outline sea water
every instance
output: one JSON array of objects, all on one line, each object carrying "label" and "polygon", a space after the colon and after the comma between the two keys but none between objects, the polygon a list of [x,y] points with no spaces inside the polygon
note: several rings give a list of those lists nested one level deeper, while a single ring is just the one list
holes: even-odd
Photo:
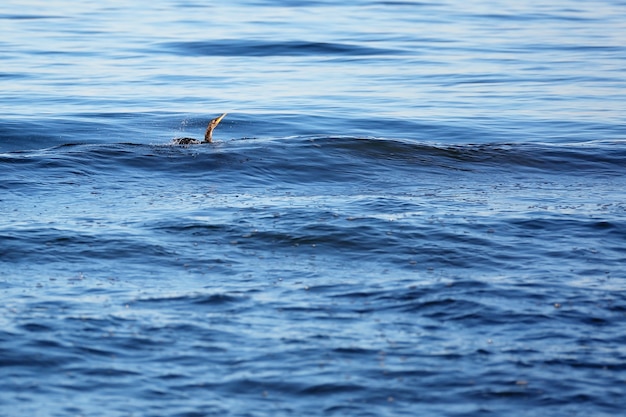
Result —
[{"label": "sea water", "polygon": [[[615,416],[623,413],[626,384],[626,3],[618,0],[540,2],[466,1],[166,1],[8,1],[0,6],[0,415],[59,416],[407,416],[548,415]],[[215,131],[212,145],[175,146],[174,136],[201,137],[210,118],[229,112]]]}]

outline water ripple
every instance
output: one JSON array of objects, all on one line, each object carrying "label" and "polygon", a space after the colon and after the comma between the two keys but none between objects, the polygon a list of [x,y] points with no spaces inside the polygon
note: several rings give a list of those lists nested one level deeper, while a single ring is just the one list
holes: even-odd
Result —
[{"label": "water ripple", "polygon": [[377,48],[352,44],[322,42],[292,41],[273,41],[230,39],[223,40],[205,41],[168,42],[158,46],[174,54],[197,56],[248,56],[257,57],[280,56],[352,56],[365,56],[398,55],[403,51],[384,48]]}]

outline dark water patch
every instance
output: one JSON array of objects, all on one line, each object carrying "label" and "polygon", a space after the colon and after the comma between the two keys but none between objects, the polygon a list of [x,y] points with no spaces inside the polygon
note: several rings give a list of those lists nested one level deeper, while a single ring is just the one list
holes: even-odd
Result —
[{"label": "dark water patch", "polygon": [[178,55],[205,56],[241,56],[260,57],[283,56],[332,56],[337,55],[350,57],[355,56],[399,55],[402,51],[389,49],[369,47],[350,44],[323,42],[291,41],[271,41],[251,40],[223,39],[225,40],[206,41],[169,42],[157,45],[168,51]]},{"label": "dark water patch", "polygon": [[139,374],[130,370],[123,369],[107,368],[102,368],[98,369],[78,369],[68,370],[75,372],[80,372],[85,375],[93,377],[114,378],[119,378],[128,377],[130,378],[138,376]]},{"label": "dark water patch", "polygon": [[626,157],[626,151],[622,149],[612,149],[594,150],[573,146],[561,146],[555,147],[547,146],[502,144],[486,144],[482,145],[465,145],[436,148],[444,157],[458,162],[461,166],[490,167],[506,170],[508,168],[513,169],[528,168],[547,173],[551,172],[562,173],[580,174],[584,172],[595,173],[600,175],[604,173],[619,175]]},{"label": "dark water patch", "polygon": [[[0,79],[21,79],[29,77],[27,76],[29,75],[16,73],[0,72]],[[0,137],[4,137],[6,135],[3,128],[3,130],[0,130]]]},{"label": "dark water patch", "polygon": [[375,5],[392,6],[397,7],[395,6],[405,7],[403,6],[410,7],[414,7],[435,6],[439,4],[435,3],[415,1],[373,1],[369,4]]},{"label": "dark water patch", "polygon": [[543,13],[497,13],[475,14],[474,17],[488,21],[499,22],[497,21],[505,22],[509,21],[514,22],[518,21],[523,22],[559,21],[572,22],[585,22],[590,23],[595,21],[597,19],[584,16],[575,10],[559,9],[555,9],[551,11]]},{"label": "dark water patch", "polygon": [[42,225],[36,228],[28,227],[22,227],[4,231],[2,238],[5,249],[0,258],[7,262],[24,262],[28,260],[46,262],[54,262],[60,260],[67,262],[78,261],[86,258],[93,258],[101,261],[117,259],[131,259],[137,257],[144,258],[153,256],[163,260],[170,258],[171,254],[167,249],[158,244],[150,246],[139,236],[132,233],[126,234],[95,233],[84,231],[68,230]]},{"label": "dark water patch", "polygon": [[586,235],[594,235],[596,236],[604,234],[609,235],[613,233],[617,235],[623,235],[626,231],[626,223],[617,220],[610,222],[594,219],[574,219],[564,216],[560,218],[540,219],[521,219],[513,220],[509,223],[520,230],[525,230],[531,232],[545,231],[547,233],[555,233],[559,230],[567,230],[575,236],[583,238]]},{"label": "dark water patch", "polygon": [[[356,178],[360,175],[371,175],[366,166],[375,166],[381,169],[389,168],[398,169],[400,164],[406,168],[413,167],[417,169],[430,165],[456,171],[479,171],[483,169],[516,170],[523,168],[529,168],[546,173],[550,172],[579,174],[586,173],[613,173],[619,176],[626,160],[626,151],[622,146],[590,149],[583,146],[557,146],[498,144],[473,144],[448,146],[416,143],[412,141],[405,141],[369,138],[332,138],[288,139],[278,143],[274,142],[272,147],[261,145],[260,149],[251,149],[246,155],[252,161],[256,159],[280,162],[277,153],[284,149],[295,151],[299,149],[306,150],[301,159],[298,151],[288,160],[283,160],[277,171],[284,171],[297,174],[296,166],[303,167],[302,172],[307,174],[312,171],[318,171],[317,179],[327,171],[332,171],[332,165],[340,166]],[[305,180],[297,176],[295,180]]]},{"label": "dark water patch", "polygon": [[30,20],[51,19],[63,19],[65,16],[46,15],[28,14],[0,14],[0,19],[15,20]]},{"label": "dark water patch", "polygon": [[325,383],[325,384],[313,385],[302,390],[300,393],[304,395],[326,395],[330,393],[334,395],[338,395],[344,393],[363,391],[364,387],[354,384]]}]

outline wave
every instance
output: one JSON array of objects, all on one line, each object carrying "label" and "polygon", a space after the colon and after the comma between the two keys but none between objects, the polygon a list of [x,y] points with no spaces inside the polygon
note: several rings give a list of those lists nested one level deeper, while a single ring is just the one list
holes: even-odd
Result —
[{"label": "wave", "polygon": [[370,180],[404,173],[435,172],[526,172],[580,175],[623,176],[626,168],[626,146],[619,142],[612,142],[564,145],[496,143],[453,145],[423,143],[407,140],[354,137],[292,137],[269,139],[237,139],[216,142],[212,145],[181,147],[166,143],[149,145],[128,143],[106,144],[64,144],[41,150],[0,153],[0,161],[6,166],[64,171],[76,174],[91,175],[101,172],[108,172],[112,168],[166,173],[183,178],[208,173],[215,176],[236,174],[242,182],[246,177],[260,181],[298,183]]},{"label": "wave", "polygon": [[160,49],[177,55],[194,56],[251,56],[256,57],[279,56],[365,56],[396,55],[402,54],[402,50],[375,47],[333,42],[285,41],[274,41],[230,39],[222,39],[224,40],[204,41],[166,42],[156,45]]}]

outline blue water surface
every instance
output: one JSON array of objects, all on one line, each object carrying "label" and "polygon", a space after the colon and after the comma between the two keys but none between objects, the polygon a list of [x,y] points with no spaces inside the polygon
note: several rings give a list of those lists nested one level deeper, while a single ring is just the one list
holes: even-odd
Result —
[{"label": "blue water surface", "polygon": [[[0,415],[59,416],[259,416],[332,415],[343,416],[622,415],[626,390],[626,128],[626,3],[618,0],[538,2],[466,1],[236,1],[208,4],[190,1],[115,2],[7,1],[0,6]],[[180,146],[171,141],[180,135],[201,138],[210,118],[229,112],[215,131],[213,144]]]}]

